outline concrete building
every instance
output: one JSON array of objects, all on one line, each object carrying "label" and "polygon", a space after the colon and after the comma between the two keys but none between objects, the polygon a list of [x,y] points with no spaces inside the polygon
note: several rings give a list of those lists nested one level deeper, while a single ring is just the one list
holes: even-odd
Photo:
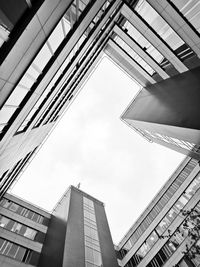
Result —
[{"label": "concrete building", "polygon": [[[142,118],[148,115],[158,122],[153,123],[138,121],[128,118],[127,111],[123,118],[147,138],[187,154],[192,150],[190,155],[197,158],[198,154],[193,146],[198,144],[198,111],[197,104],[198,94],[199,50],[199,3],[179,1],[155,0],[98,0],[94,1],[84,0],[49,0],[21,1],[3,0],[0,3],[0,148],[0,197],[3,195],[32,159],[57,123],[63,113],[69,106],[103,55],[108,56],[143,87],[152,91],[167,91],[166,86],[169,92],[168,97],[162,98],[158,92],[159,104],[155,105],[154,97],[149,97],[150,101],[141,104],[146,108],[141,108],[140,113]],[[179,105],[171,105],[171,98],[175,99]],[[153,138],[154,131],[162,136]],[[172,139],[171,143],[166,141],[169,135]],[[178,81],[181,83],[180,87],[174,86]],[[192,108],[185,110],[186,101],[188,106]],[[163,116],[154,118],[155,113]],[[192,92],[188,96],[189,88]],[[172,111],[176,107],[180,110]],[[171,84],[174,89],[170,91]],[[164,109],[161,114],[160,107]],[[163,131],[170,128],[170,131]],[[150,105],[152,109],[149,113]],[[184,83],[180,81],[184,79]],[[188,86],[192,82],[192,86]]]},{"label": "concrete building", "polygon": [[118,245],[114,247],[104,209],[104,204],[98,200],[77,188],[71,185],[58,202],[51,213],[45,211],[15,196],[6,193],[0,202],[0,265],[3,267],[27,266],[52,267],[115,267],[119,266],[126,267],[170,267],[174,266],[179,267],[199,267],[200,259],[197,255],[193,260],[183,254],[186,249],[186,243],[191,250],[195,242],[188,236],[188,232],[184,227],[185,221],[188,215],[183,215],[182,210],[187,211],[194,210],[200,214],[200,167],[197,160],[187,157],[180,165],[168,180],[141,215],[129,230]]},{"label": "concrete building", "polygon": [[[199,144],[200,146],[200,126],[199,122],[200,112],[198,106],[198,99],[200,99],[199,81],[200,71],[199,63],[200,51],[200,19],[199,15],[200,7],[200,3],[196,1],[155,1],[151,0],[143,1],[138,2],[134,9],[134,16],[139,15],[142,20],[140,25],[143,35],[152,45],[157,43],[156,47],[164,57],[160,59],[160,65],[166,72],[168,76],[162,74],[162,79],[150,83],[145,85],[124,112],[121,117],[123,121],[148,140],[160,144],[197,159],[200,159]],[[149,65],[148,69],[154,79],[155,75],[154,65],[149,60]],[[166,51],[166,46],[168,50],[168,57]],[[142,54],[146,52],[146,47]],[[155,60],[155,55],[153,54]]]},{"label": "concrete building", "polygon": [[179,267],[197,267],[200,263],[200,259],[198,255],[193,259],[184,256],[183,252],[186,251],[186,243],[190,250],[194,244],[194,241],[188,236],[188,232],[185,227],[185,223],[187,216],[183,215],[182,210],[187,211],[196,210],[200,215],[200,167],[198,162],[196,159],[186,158],[185,159],[176,170],[153,199],[145,210],[132,226],[118,245],[118,249],[121,255],[121,266],[128,267],[170,267],[174,266]]},{"label": "concrete building", "polygon": [[118,267],[116,255],[112,241],[103,203],[76,188],[71,186],[64,194],[51,213],[45,211],[15,196],[6,193],[0,204],[0,263],[1,267],[29,266],[52,267],[75,267],[94,267],[98,266],[111,267]]}]

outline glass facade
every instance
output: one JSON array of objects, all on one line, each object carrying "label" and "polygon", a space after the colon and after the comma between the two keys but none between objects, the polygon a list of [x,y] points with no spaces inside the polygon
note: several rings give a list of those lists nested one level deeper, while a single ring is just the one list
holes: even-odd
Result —
[{"label": "glass facade", "polygon": [[156,62],[160,63],[164,60],[164,56],[146,39],[127,19],[123,27],[125,29],[126,29],[127,34],[137,42]]},{"label": "glass facade", "polygon": [[9,209],[9,210],[27,218],[38,223],[42,224],[44,220],[44,217],[41,215],[24,207],[13,202],[5,198],[4,198],[0,200],[0,206],[2,206],[4,208]]},{"label": "glass facade", "polygon": [[152,132],[148,130],[143,130],[143,131],[148,137],[158,139],[167,143],[169,143],[181,148],[186,149],[189,151],[197,151],[199,150],[198,147],[195,146],[195,144],[187,141],[178,139],[173,137],[168,136],[163,134]]},{"label": "glass facade", "polygon": [[29,263],[30,258],[31,254],[31,252],[30,250],[19,245],[15,243],[9,241],[2,238],[0,238],[0,254],[6,256],[7,256],[21,262],[25,263]]},{"label": "glass facade", "polygon": [[[179,247],[182,243],[182,242],[186,240],[187,245],[191,248],[194,243],[194,241],[192,238],[188,237],[188,229],[184,226],[185,222],[186,221],[183,221],[180,226],[176,229],[175,233],[169,238],[165,244],[156,255],[149,263],[147,266],[148,267],[162,267],[166,262]],[[199,267],[199,262],[196,257],[196,261],[195,259],[191,260],[192,262],[189,264],[191,265],[185,265],[188,266]],[[195,206],[195,209],[199,214],[200,210],[200,202]],[[191,228],[194,227],[192,224],[190,226]],[[132,267],[132,265],[127,265],[127,267],[131,266]]]},{"label": "glass facade", "polygon": [[[58,85],[58,84],[63,77],[65,71],[69,68],[73,61],[81,51],[83,47],[82,44],[88,40],[90,36],[90,34],[95,28],[99,22],[106,13],[106,9],[108,9],[112,1],[106,1],[102,6],[102,7],[94,17],[83,34],[79,39],[65,59],[61,65],[59,70],[55,74],[53,78],[43,92],[41,96],[31,111],[27,116],[17,131],[18,132],[25,130],[25,128],[34,118],[40,110],[49,97],[53,95],[53,97],[49,104],[47,108],[37,121],[34,127],[37,127],[43,123],[45,124],[57,120],[57,112],[61,103],[63,100],[57,105],[54,104],[62,94],[66,100],[70,100],[71,95],[69,94],[70,88],[66,88],[66,84],[71,82],[71,80],[75,73],[78,69],[79,63],[71,70],[69,74],[62,83]],[[47,41],[52,48],[53,46],[53,54],[64,39],[65,36],[70,30],[73,24],[69,22],[71,18],[72,22],[75,18],[69,10],[60,21]],[[76,5],[79,2],[79,7],[85,8],[86,3],[89,3],[89,1],[83,1],[85,2],[77,1],[73,1],[71,9],[74,13],[76,9]],[[81,59],[84,57],[88,50],[87,49]],[[42,62],[40,58],[38,58],[38,62]],[[77,77],[74,77],[74,80],[77,80]],[[94,40],[90,46],[94,44]],[[80,15],[83,10],[78,14]],[[36,58],[39,56],[40,52]],[[43,58],[43,55],[40,56]],[[68,20],[65,19],[68,18]]]},{"label": "glass facade", "polygon": [[161,16],[161,15],[157,13],[151,5],[144,0],[140,0],[137,5],[135,9],[138,14],[151,26],[154,30],[169,46],[174,51],[183,45],[184,45],[184,42],[178,35],[169,25]]},{"label": "glass facade", "polygon": [[100,245],[99,240],[97,227],[96,220],[94,205],[93,201],[85,197],[83,197],[83,201],[84,221],[84,227],[85,247],[85,266],[88,267],[94,267],[101,266],[103,267],[102,260]]},{"label": "glass facade", "polygon": [[154,72],[155,74],[155,72],[150,65],[137,54],[131,47],[118,36],[116,36],[114,40],[136,63],[146,71],[149,75],[153,75]]},{"label": "glass facade", "polygon": [[200,187],[200,174],[198,174],[191,184],[188,186],[184,192],[178,199],[167,213],[163,219],[162,219],[149,236],[134,255],[133,256],[130,261],[128,266],[133,267],[137,266],[140,262],[152,248],[157,241],[159,240],[160,236],[164,236],[168,234],[167,233],[168,228],[176,217],[181,215],[180,213],[181,211],[197,191]]},{"label": "glass facade", "polygon": [[181,1],[177,0],[170,0],[171,4],[172,2],[182,14],[193,26],[200,34],[200,2],[197,0],[190,0],[192,1],[184,0]]},{"label": "glass facade", "polygon": [[[191,159],[188,163],[180,172],[172,184],[166,190],[158,201],[151,210],[146,216],[139,226],[136,229],[121,249],[120,252],[121,252],[121,256],[124,257],[131,249],[144,232],[162,210],[171,198],[176,192],[179,188],[182,183],[186,180],[188,176],[198,163],[196,159]],[[148,244],[144,244],[144,246],[141,250],[144,255],[144,251],[148,251],[149,250],[149,246]],[[184,202],[185,201],[186,201],[184,197],[181,197],[177,205],[182,206]],[[150,243],[154,244],[155,240],[155,236],[153,232],[153,235],[150,241]],[[195,179],[199,184],[199,176]],[[139,258],[141,258],[141,255],[139,255]],[[137,262],[142,260],[138,260],[135,262]],[[175,208],[178,209],[178,206]],[[169,212],[173,213],[172,211]]]},{"label": "glass facade", "polygon": [[0,227],[4,228],[9,231],[14,232],[27,238],[34,240],[36,236],[37,232],[37,231],[29,227],[11,219],[6,217],[2,215],[0,215]]},{"label": "glass facade", "polygon": [[[30,90],[46,66],[49,61],[54,55],[57,49],[65,38],[73,26],[75,21],[76,21],[90,1],[78,1],[74,0],[71,5],[66,12],[49,37],[23,76],[20,80],[10,96],[8,98],[0,112],[0,131],[2,132],[4,128],[8,123],[10,119],[17,109],[19,108],[22,101]],[[18,132],[22,131],[32,116],[30,113],[18,130]],[[65,64],[70,60],[66,58]],[[77,3],[79,3],[78,10],[76,7]],[[62,73],[62,68],[57,72]],[[70,53],[74,54],[75,52],[74,50]],[[78,42],[77,47],[80,45]],[[76,12],[78,11],[78,17]],[[65,19],[68,18],[69,20]]]}]

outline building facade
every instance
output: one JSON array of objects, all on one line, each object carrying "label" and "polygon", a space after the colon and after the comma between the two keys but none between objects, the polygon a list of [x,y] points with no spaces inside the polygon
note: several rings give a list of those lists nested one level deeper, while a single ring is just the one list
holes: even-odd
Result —
[{"label": "building facade", "polygon": [[40,208],[33,205],[10,194],[6,194],[0,203],[0,265],[3,267],[25,266],[58,267],[75,267],[98,267],[102,266],[107,267],[118,267],[117,259],[106,216],[103,203],[76,188],[71,186],[65,193],[55,207],[52,213],[48,213]]},{"label": "building facade", "polygon": [[[191,117],[195,118],[199,115],[196,103],[198,96],[197,82],[200,50],[199,45],[199,2],[192,1],[187,4],[183,1],[155,0],[100,0],[93,1],[85,0],[60,0],[8,1],[2,0],[0,4],[0,142],[0,197],[4,194],[32,159],[53,129],[65,110],[70,106],[78,92],[83,86],[104,54],[110,58],[143,87],[153,89],[157,85],[164,89],[172,82],[176,83],[185,77],[187,84],[193,81],[192,92],[186,100],[187,92],[180,87],[167,97],[161,105],[156,106],[160,111],[160,106],[169,105],[169,109],[177,105],[170,106],[171,98],[182,98],[178,115],[184,110],[185,116],[181,116],[180,123],[182,128],[179,130],[177,115],[174,119],[174,124],[168,127],[161,127],[165,124],[159,124],[160,130],[147,128],[145,133],[143,126],[136,124],[129,121],[135,130],[153,141],[164,144],[183,153],[188,153],[192,156],[197,157],[196,148],[194,144],[198,145],[198,123],[191,121]],[[174,128],[180,135],[183,127],[186,137],[172,135]],[[156,101],[152,100],[143,105],[149,109],[149,103],[154,105]],[[163,137],[154,137],[152,132],[156,131]],[[185,112],[186,101],[188,103],[187,107],[195,107]],[[170,125],[171,117],[168,115],[166,125]],[[170,137],[175,138],[170,142],[165,141]],[[167,133],[163,130],[171,128]],[[149,114],[154,115],[155,110]]]},{"label": "building facade", "polygon": [[[200,96],[199,91],[199,84],[200,66],[199,68],[200,30],[199,18],[200,3],[196,1],[153,1],[139,1],[134,10],[141,18],[142,22],[140,26],[142,28],[143,38],[147,38],[151,44],[156,44],[156,39],[159,38],[156,47],[165,58],[161,58],[160,64],[169,76],[164,76],[158,81],[154,81],[144,86],[137,96],[133,100],[122,115],[122,120],[137,132],[147,139],[197,159],[200,159],[199,144],[200,146],[200,133],[198,101]],[[170,60],[161,50],[165,50],[167,45],[174,60]],[[153,79],[156,76],[153,64],[150,63],[148,67]],[[150,49],[148,45],[143,52]]]},{"label": "building facade", "polygon": [[190,251],[195,244],[195,243],[188,234],[188,231],[185,226],[186,219],[188,215],[184,215],[184,212],[194,210],[200,216],[200,200],[199,196],[200,192],[200,167],[198,162],[196,159],[186,158],[185,159],[161,189],[141,215],[133,225],[118,245],[118,249],[121,255],[121,266],[128,267],[163,267],[161,266],[170,267],[174,266],[179,267],[197,267],[200,263],[199,254],[193,259],[183,255],[186,249],[186,243]]},{"label": "building facade", "polygon": [[[104,204],[76,187],[70,186],[58,202],[52,212],[50,213],[23,200],[15,196],[9,194],[5,194],[0,203],[0,265],[3,267],[27,266],[52,267],[56,266],[71,267],[115,267],[119,266],[126,267],[198,267],[200,263],[199,254],[192,258],[182,253],[186,250],[187,244],[189,251],[196,245],[189,235],[185,225],[187,219],[191,210],[196,212],[200,217],[200,201],[199,197],[200,189],[200,167],[197,160],[187,157],[175,171],[148,206],[122,239],[118,245],[114,247],[111,236],[104,208]],[[197,245],[199,245],[199,240],[197,240]]]}]

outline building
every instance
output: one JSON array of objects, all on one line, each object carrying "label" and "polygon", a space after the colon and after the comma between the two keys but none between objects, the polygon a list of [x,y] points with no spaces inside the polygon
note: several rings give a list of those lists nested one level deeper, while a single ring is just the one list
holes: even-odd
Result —
[{"label": "building", "polygon": [[174,266],[179,267],[195,267],[199,266],[200,260],[198,256],[193,259],[184,256],[183,252],[186,251],[186,243],[189,247],[189,250],[194,245],[194,241],[188,237],[188,232],[185,227],[185,223],[187,216],[183,215],[182,210],[187,211],[196,210],[200,215],[200,201],[199,197],[200,191],[200,167],[198,162],[196,159],[186,158],[184,160],[153,199],[145,210],[132,226],[118,245],[118,249],[121,256],[121,266],[128,267],[170,267]]},{"label": "building", "polygon": [[[83,0],[55,0],[13,1],[2,0],[0,4],[0,163],[0,197],[4,194],[35,155],[61,117],[63,113],[67,109],[94,69],[103,55],[108,56],[143,87],[143,92],[149,88],[168,88],[171,83],[175,84],[183,77],[187,88],[183,90],[181,86],[177,88],[164,99],[165,104],[170,106],[163,111],[162,119],[166,114],[174,115],[170,99],[182,99],[181,104],[176,106],[182,115],[180,119],[175,115],[171,123],[171,116],[167,116],[168,120],[164,124],[150,123],[144,122],[126,119],[127,112],[123,118],[147,138],[187,154],[191,151],[189,156],[199,157],[194,144],[198,145],[198,111],[196,102],[198,98],[197,91],[197,86],[200,49],[199,44],[199,3],[176,1],[159,0],[100,0],[95,1]],[[149,105],[144,103],[148,110],[144,109],[140,110],[140,114],[148,115],[160,114],[160,107],[165,105],[155,105],[155,101],[150,96],[152,112],[149,112]],[[188,85],[192,82],[193,93],[186,100]],[[185,110],[186,101],[192,109]],[[171,128],[167,132],[163,130]]]},{"label": "building", "polygon": [[45,211],[15,196],[9,194],[5,194],[0,203],[0,262],[1,267],[28,266],[53,267],[57,266],[78,267],[93,267],[95,266],[114,267],[118,266],[116,255],[112,241],[103,203],[74,187],[70,186],[55,207],[51,213]]},{"label": "building", "polygon": [[[145,38],[160,51],[164,58],[159,59],[161,67],[166,73],[160,77],[160,81],[156,80],[156,70],[150,60],[148,70],[154,80],[145,85],[124,112],[121,117],[123,121],[148,140],[160,144],[197,159],[200,159],[199,144],[200,146],[200,131],[198,101],[200,97],[199,88],[199,79],[200,69],[199,64],[200,50],[200,19],[199,14],[200,6],[199,2],[193,1],[157,1],[149,0],[138,2],[134,9],[134,22],[137,21],[136,14],[142,19],[139,26],[143,35],[141,39]],[[141,54],[151,49],[148,45]],[[155,51],[151,52],[153,57],[158,56]]]},{"label": "building", "polygon": [[190,250],[194,244],[188,235],[188,233],[184,226],[187,216],[183,215],[182,211],[196,210],[200,215],[200,201],[199,197],[200,189],[200,167],[197,160],[187,157],[179,166],[140,216],[122,239],[118,245],[114,247],[105,213],[104,204],[98,200],[77,188],[71,185],[58,202],[52,212],[50,213],[23,200],[15,196],[6,193],[0,202],[0,265],[3,267],[27,266],[52,267],[58,266],[77,267],[115,267],[119,266],[126,267],[170,267],[174,266],[179,267],[198,267],[200,262],[200,258],[196,257],[193,259],[187,258],[183,253],[186,249],[187,243]]}]

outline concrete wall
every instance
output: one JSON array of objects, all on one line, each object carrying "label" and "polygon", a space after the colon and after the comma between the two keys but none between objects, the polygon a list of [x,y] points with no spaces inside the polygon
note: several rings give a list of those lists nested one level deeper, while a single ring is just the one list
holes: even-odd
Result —
[{"label": "concrete wall", "polygon": [[118,265],[116,256],[116,252],[115,252],[113,243],[111,235],[109,228],[108,222],[106,216],[105,210],[103,206],[99,205],[96,203],[94,203],[98,231],[100,244],[102,256],[103,266],[106,267],[117,267]]},{"label": "concrete wall", "polygon": [[200,123],[199,119],[200,113],[199,105],[200,95],[200,67],[192,70],[175,76],[171,78],[162,81],[153,85],[150,85],[144,88],[141,92],[136,98],[132,105],[130,110],[126,114],[126,118],[142,121],[164,124],[195,129],[200,129]]},{"label": "concrete wall", "polygon": [[91,199],[94,203],[98,231],[103,264],[104,267],[116,267],[118,266],[115,252],[108,224],[105,213],[104,207],[102,203],[89,196],[80,190],[71,186],[69,190],[64,195],[57,205],[53,212],[47,233],[39,264],[40,267],[85,267],[85,254],[84,231],[83,199],[83,196]]},{"label": "concrete wall", "polygon": [[163,81],[146,87],[141,91],[129,107],[122,117],[124,119],[130,122],[134,126],[160,133],[197,144],[200,142],[200,123],[199,119],[200,115],[199,103],[200,95],[200,67],[196,68]]}]

